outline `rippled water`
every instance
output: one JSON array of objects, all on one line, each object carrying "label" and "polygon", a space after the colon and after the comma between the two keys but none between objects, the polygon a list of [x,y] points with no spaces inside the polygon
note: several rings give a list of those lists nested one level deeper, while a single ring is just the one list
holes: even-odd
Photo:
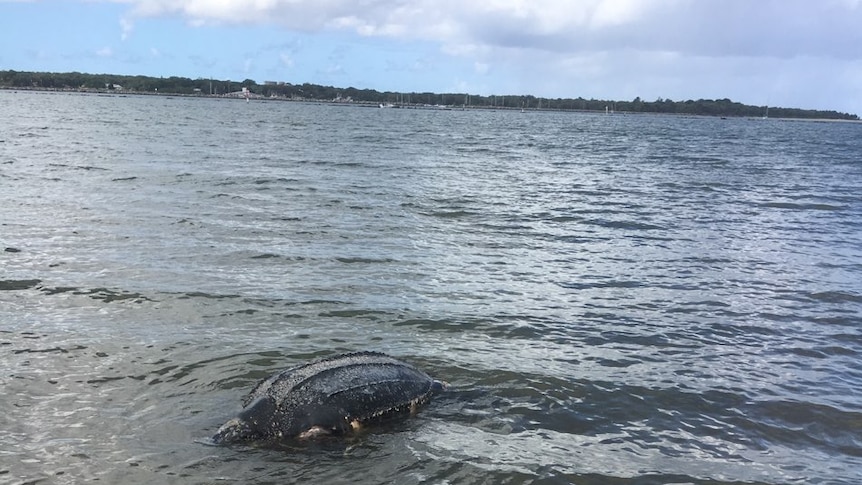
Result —
[{"label": "rippled water", "polygon": [[[859,483],[862,473],[862,124],[530,112],[405,110],[272,102],[0,92],[0,367],[0,483],[226,483],[561,483],[600,484]],[[238,411],[242,396],[263,376],[314,357],[365,349],[389,352],[453,384],[415,418],[369,434],[289,449],[207,446],[201,442]]]}]

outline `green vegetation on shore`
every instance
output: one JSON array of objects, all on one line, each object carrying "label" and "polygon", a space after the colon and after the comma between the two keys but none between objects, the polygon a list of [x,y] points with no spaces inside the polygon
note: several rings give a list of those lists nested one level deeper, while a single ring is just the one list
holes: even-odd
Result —
[{"label": "green vegetation on shore", "polygon": [[128,93],[148,93],[208,96],[224,96],[234,94],[246,88],[251,95],[272,98],[329,101],[336,100],[363,103],[392,103],[417,105],[468,106],[476,108],[493,108],[600,111],[751,117],[801,118],[814,119],[859,120],[858,115],[833,111],[772,107],[759,106],[745,105],[728,99],[675,101],[660,98],[654,101],[643,101],[638,97],[631,101],[619,101],[576,98],[540,98],[530,95],[502,95],[482,96],[463,93],[410,93],[382,92],[370,89],[342,88],[305,83],[299,84],[267,82],[262,85],[248,78],[242,82],[199,78],[134,76],[106,74],[27,72],[8,70],[0,72],[0,88],[88,91],[120,91]]}]

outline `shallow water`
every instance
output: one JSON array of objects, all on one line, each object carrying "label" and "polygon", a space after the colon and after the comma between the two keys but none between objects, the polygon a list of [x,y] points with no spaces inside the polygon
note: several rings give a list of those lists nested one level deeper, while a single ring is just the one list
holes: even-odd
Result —
[{"label": "shallow water", "polygon": [[[0,366],[0,408],[0,483],[224,483],[567,483],[590,484],[693,483],[858,483],[862,478],[862,370],[862,124],[534,112],[376,109],[300,103],[0,92]],[[261,377],[309,359],[352,350],[384,350],[453,385],[412,419],[354,437],[283,449],[206,446],[205,439],[239,410],[241,398]]]}]

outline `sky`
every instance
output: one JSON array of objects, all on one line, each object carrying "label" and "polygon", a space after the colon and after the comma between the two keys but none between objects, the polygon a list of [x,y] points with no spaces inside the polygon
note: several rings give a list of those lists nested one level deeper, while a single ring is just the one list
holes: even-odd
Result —
[{"label": "sky", "polygon": [[0,0],[0,70],[101,73],[228,80],[281,81],[399,92],[436,92],[620,100],[675,100],[728,98],[745,104],[832,110],[862,115],[862,0],[60,0],[50,1]]}]

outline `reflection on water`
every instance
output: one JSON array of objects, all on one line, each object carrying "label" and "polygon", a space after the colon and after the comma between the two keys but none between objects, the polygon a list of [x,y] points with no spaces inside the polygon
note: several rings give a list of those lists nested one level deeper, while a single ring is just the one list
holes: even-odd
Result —
[{"label": "reflection on water", "polygon": [[[387,110],[277,102],[245,103],[207,99],[128,98],[0,92],[8,128],[0,131],[0,349],[3,419],[0,429],[0,481],[12,483],[155,483],[301,483],[857,483],[862,469],[859,386],[862,220],[859,124],[547,113]],[[354,350],[379,350],[398,356],[453,385],[412,419],[348,439],[275,449],[206,446],[205,438],[239,409],[242,397],[261,377],[309,359]]]}]

